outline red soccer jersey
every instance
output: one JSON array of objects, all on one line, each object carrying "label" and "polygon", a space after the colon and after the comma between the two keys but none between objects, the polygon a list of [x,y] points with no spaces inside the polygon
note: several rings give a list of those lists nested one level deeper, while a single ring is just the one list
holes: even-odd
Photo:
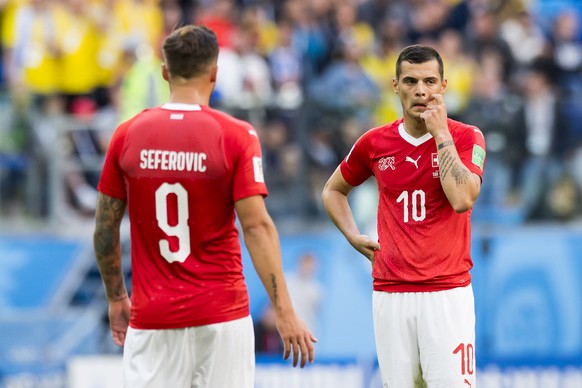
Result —
[{"label": "red soccer jersey", "polygon": [[130,326],[143,329],[181,328],[223,322],[249,315],[248,295],[242,271],[241,249],[235,222],[234,202],[253,195],[267,195],[262,170],[260,145],[255,131],[249,124],[207,107],[181,104],[167,104],[161,107],[146,110],[118,127],[110,143],[98,188],[103,194],[127,201],[131,231],[132,271],[132,308]]},{"label": "red soccer jersey", "polygon": [[[434,291],[468,285],[471,279],[469,271],[472,267],[470,252],[470,210],[461,214],[456,213],[446,197],[440,181],[436,145],[432,135],[427,134],[417,139],[405,132],[402,118],[390,124],[367,131],[355,144],[350,153],[341,164],[341,171],[344,178],[350,185],[357,186],[374,174],[377,181],[379,192],[378,217],[378,230],[380,249],[376,254],[372,273],[374,280],[374,290],[396,292]],[[468,169],[481,177],[485,154],[485,145],[483,135],[477,128],[449,119],[448,126],[461,160]]]}]

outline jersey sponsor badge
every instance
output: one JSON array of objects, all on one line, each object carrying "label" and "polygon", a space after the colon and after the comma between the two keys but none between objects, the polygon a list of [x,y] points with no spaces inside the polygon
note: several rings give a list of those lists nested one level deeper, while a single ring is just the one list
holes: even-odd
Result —
[{"label": "jersey sponsor badge", "polygon": [[480,146],[476,144],[473,146],[472,157],[472,163],[476,165],[483,171],[483,167],[485,158],[485,150]]},{"label": "jersey sponsor badge", "polygon": [[254,181],[258,183],[264,183],[264,177],[263,172],[262,161],[261,157],[253,157]]}]

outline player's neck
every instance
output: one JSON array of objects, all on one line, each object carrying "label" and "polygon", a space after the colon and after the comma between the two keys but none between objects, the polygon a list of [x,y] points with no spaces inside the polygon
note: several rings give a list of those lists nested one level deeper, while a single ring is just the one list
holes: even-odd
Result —
[{"label": "player's neck", "polygon": [[425,135],[428,131],[425,124],[421,119],[407,118],[405,117],[403,122],[405,131],[409,134],[415,138],[419,138]]},{"label": "player's neck", "polygon": [[208,106],[209,104],[212,89],[210,88],[199,87],[191,85],[173,85],[171,88],[169,103],[177,103],[195,105],[201,105]]}]

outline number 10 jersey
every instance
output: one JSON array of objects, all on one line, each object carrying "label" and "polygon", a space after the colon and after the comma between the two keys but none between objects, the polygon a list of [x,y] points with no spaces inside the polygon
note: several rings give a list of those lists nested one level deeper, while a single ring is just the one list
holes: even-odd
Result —
[{"label": "number 10 jersey", "polygon": [[[370,130],[360,137],[340,166],[343,177],[351,186],[357,186],[373,175],[378,185],[379,199],[377,220],[380,250],[376,252],[372,274],[374,279],[374,291],[411,292],[435,291],[469,285],[472,263],[470,252],[470,224],[471,210],[458,215],[450,204],[441,186],[436,145],[432,135],[428,133],[416,139],[405,131],[402,118],[392,123]],[[448,126],[462,163],[473,173],[482,176],[485,154],[485,145],[483,135],[477,128],[449,119]]]}]

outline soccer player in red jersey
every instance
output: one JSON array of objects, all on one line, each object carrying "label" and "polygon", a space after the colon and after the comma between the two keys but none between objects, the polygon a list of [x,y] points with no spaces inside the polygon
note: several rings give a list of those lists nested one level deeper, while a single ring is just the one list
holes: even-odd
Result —
[{"label": "soccer player in red jersey", "polygon": [[[357,140],[352,149],[329,179],[322,193],[323,203],[331,219],[353,247],[371,261],[373,281],[373,314],[378,360],[384,386],[402,388],[422,387],[435,388],[475,387],[475,323],[474,302],[469,271],[472,267],[470,220],[472,207],[479,194],[485,159],[485,143],[481,131],[473,126],[449,119],[442,96],[447,86],[441,57],[432,47],[413,45],[403,49],[398,57],[393,87],[401,102],[404,118],[368,131]],[[378,242],[360,233],[352,215],[347,198],[352,189],[373,175],[377,181],[379,193],[378,216]]]},{"label": "soccer player in red jersey", "polygon": [[[169,83],[171,94],[168,104],[143,111],[117,128],[109,145],[100,181],[94,237],[94,249],[108,300],[111,333],[116,344],[123,346],[124,386],[133,388],[254,387],[254,335],[247,290],[242,271],[241,250],[235,220],[238,215],[247,248],[277,315],[277,326],[284,345],[284,359],[293,354],[292,366],[313,362],[315,337],[294,312],[283,275],[278,234],[263,202],[267,192],[262,172],[260,144],[252,125],[207,107],[216,81],[218,46],[215,34],[203,26],[185,26],[176,30],[164,40],[162,75]],[[127,205],[131,235],[132,293],[130,302],[121,268],[120,226]]]}]

